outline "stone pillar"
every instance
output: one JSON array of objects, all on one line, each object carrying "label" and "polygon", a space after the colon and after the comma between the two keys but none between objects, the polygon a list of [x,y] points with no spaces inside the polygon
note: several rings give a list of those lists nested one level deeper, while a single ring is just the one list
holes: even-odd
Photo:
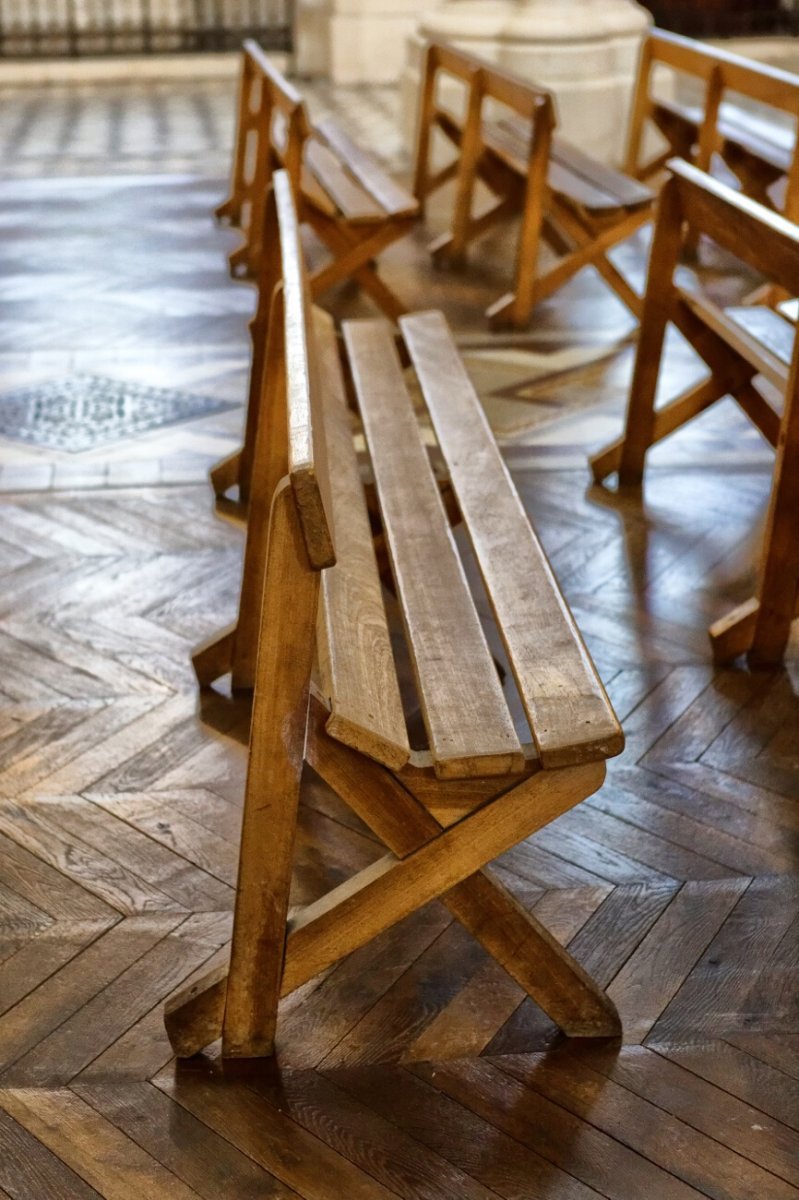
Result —
[{"label": "stone pillar", "polygon": [[641,39],[651,22],[651,15],[634,0],[448,0],[423,17],[407,48],[407,60],[402,82],[404,127],[410,145],[413,137],[422,43],[429,38],[448,40],[553,91],[556,96],[560,131],[570,140],[606,163],[618,163],[622,155],[629,106]]},{"label": "stone pillar", "polygon": [[295,66],[299,74],[325,77],[338,84],[397,83],[403,69],[406,42],[417,27],[422,14],[431,8],[431,0],[302,0],[298,0],[295,22],[296,43]]}]

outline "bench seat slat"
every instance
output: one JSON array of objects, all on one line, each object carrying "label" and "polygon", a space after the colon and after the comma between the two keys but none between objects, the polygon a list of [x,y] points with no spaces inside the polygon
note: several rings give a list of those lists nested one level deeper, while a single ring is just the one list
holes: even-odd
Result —
[{"label": "bench seat slat", "polygon": [[385,321],[345,321],[344,334],[373,468],[398,597],[400,602],[434,768],[440,778],[505,775],[522,771],[524,758],[457,550],[406,387],[390,327]]},{"label": "bench seat slat", "polygon": [[398,183],[331,118],[327,117],[316,122],[315,128],[359,183],[378,203],[385,214],[395,216],[415,216],[418,211],[418,200]]},{"label": "bench seat slat", "polygon": [[788,316],[765,306],[742,306],[726,307],[725,312],[731,320],[760,342],[764,352],[778,361],[784,369],[779,372],[780,382],[783,387],[787,381],[796,333],[796,326]]},{"label": "bench seat slat", "polygon": [[604,192],[621,206],[633,210],[652,204],[653,193],[647,186],[612,168],[593,159],[577,147],[561,137],[553,137],[552,158],[560,164]]},{"label": "bench seat slat", "polygon": [[[596,162],[563,139],[556,137],[553,141],[548,173],[548,182],[553,191],[594,212],[609,212],[624,208],[635,210],[651,204],[653,196],[647,187],[610,168]],[[526,174],[530,149],[530,124],[518,117],[508,117],[496,122],[486,123],[484,133],[486,144],[520,175]]]},{"label": "bench seat slat", "polygon": [[401,318],[401,328],[425,398],[496,617],[543,766],[558,767],[610,757],[622,751],[623,735],[602,685],[536,535],[523,508],[442,314],[432,311]]},{"label": "bench seat slat", "polygon": [[[743,150],[780,171],[787,172],[791,167],[795,138],[795,131],[755,115],[730,102],[724,102],[720,105],[717,126],[718,134],[722,139]],[[703,111],[699,106],[685,105],[659,96],[653,103],[653,115],[661,115],[665,121],[671,119],[682,123],[686,129],[692,129],[697,137],[703,118]]]},{"label": "bench seat slat", "polygon": [[777,388],[782,390],[786,386],[796,330],[793,324],[774,310],[764,306],[733,306],[722,309],[704,296],[677,286],[675,290],[689,308]]},{"label": "bench seat slat", "polygon": [[[621,206],[617,197],[610,195],[556,160],[553,154],[548,162],[547,181],[552,191],[570,201],[593,212],[617,212]],[[486,146],[522,178],[527,175],[529,154],[529,129],[525,129],[523,121],[510,118],[494,123],[485,123],[483,135]]]},{"label": "bench seat slat", "polygon": [[372,537],[348,409],[334,324],[328,314],[315,310],[316,345],[325,382],[325,426],[336,556],[336,564],[322,573],[320,610],[317,630],[320,685],[331,714],[325,728],[332,737],[393,769],[400,769],[411,755]]},{"label": "bench seat slat", "polygon": [[718,128],[721,135],[728,141],[779,170],[788,172],[792,162],[796,134],[794,130],[786,128],[749,113],[734,105],[726,103],[720,106]]},{"label": "bench seat slat", "polygon": [[361,222],[382,221],[385,216],[384,211],[376,202],[347,172],[329,147],[313,135],[306,143],[304,161],[306,167],[326,194],[331,198],[344,218],[353,223]]}]

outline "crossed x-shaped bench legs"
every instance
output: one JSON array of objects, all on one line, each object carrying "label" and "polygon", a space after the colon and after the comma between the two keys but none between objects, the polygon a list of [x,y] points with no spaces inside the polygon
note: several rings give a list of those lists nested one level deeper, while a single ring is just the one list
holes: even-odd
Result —
[{"label": "crossed x-shaped bench legs", "polygon": [[[331,254],[331,259],[309,274],[312,299],[316,299],[338,284],[352,279],[356,281],[391,321],[408,312],[407,307],[379,275],[375,259],[387,247],[412,231],[416,218],[388,218],[378,223],[370,222],[354,223],[326,214],[308,201],[301,206],[301,220],[308,223]],[[261,254],[265,252],[257,232],[261,219],[260,206],[256,206],[251,221],[247,241],[230,254],[228,261],[231,277],[253,280],[258,277]]]},{"label": "crossed x-shaped bench legs", "polygon": [[[609,249],[626,240],[652,218],[648,208],[600,220],[562,201],[549,188],[545,179],[549,161],[543,156],[532,167],[532,178],[526,182],[486,148],[471,155],[458,126],[443,119],[438,122],[446,136],[460,147],[465,158],[445,169],[429,183],[431,190],[455,175],[459,179],[452,231],[437,238],[429,248],[434,261],[453,266],[463,265],[468,244],[516,212],[523,213],[516,258],[515,289],[488,307],[487,318],[494,327],[525,327],[535,305],[555,292],[585,266],[594,266],[634,315],[639,318],[643,301],[607,256]],[[471,216],[476,179],[481,178],[496,198],[495,205],[475,219]],[[558,262],[539,274],[538,255],[542,240],[561,256]]]},{"label": "crossed x-shaped bench legs", "polygon": [[[328,712],[314,700],[305,758],[387,845],[390,853],[289,920],[284,943],[270,948],[275,970],[283,963],[278,994],[288,994],[433,899],[439,898],[568,1035],[577,1036],[615,1036],[621,1029],[613,1003],[547,931],[484,869],[484,865],[595,791],[605,778],[604,764],[597,763],[532,774],[445,828],[395,775],[329,738],[322,728]],[[234,1057],[271,1053],[277,1004],[262,1006],[258,1022],[245,1021],[232,1029],[225,1000],[233,985],[246,994],[264,995],[260,978],[234,981],[222,968],[174,1000],[167,1010],[167,1028],[178,1055],[190,1055],[223,1033],[223,1052]],[[285,876],[285,852],[277,863],[273,845],[257,847],[258,870]],[[249,956],[238,954],[239,967],[248,965]],[[247,865],[242,862],[240,881],[248,875]],[[238,962],[235,945],[231,962]]]}]

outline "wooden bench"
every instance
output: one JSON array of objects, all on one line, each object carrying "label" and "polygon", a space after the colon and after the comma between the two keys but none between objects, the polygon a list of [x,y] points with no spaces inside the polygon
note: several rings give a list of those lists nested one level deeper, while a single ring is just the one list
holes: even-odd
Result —
[{"label": "wooden bench", "polygon": [[[709,172],[714,154],[719,154],[738,180],[743,192],[770,208],[776,207],[793,220],[799,219],[799,165],[796,124],[799,119],[799,77],[781,70],[675,34],[653,29],[643,43],[631,114],[625,170],[637,179],[650,180],[662,171],[667,161],[675,154]],[[657,94],[656,72],[665,67],[673,77],[696,81],[703,93],[700,104],[685,103]],[[741,107],[741,97],[792,119],[792,129]],[[648,158],[645,145],[648,126],[654,126],[667,143],[667,148]],[[778,180],[785,179],[784,193],[775,206],[773,186]]]},{"label": "wooden bench", "polygon": [[[521,213],[513,290],[493,303],[486,314],[493,325],[525,326],[533,307],[588,265],[594,266],[634,314],[640,313],[640,298],[606,254],[612,247],[624,241],[652,217],[653,195],[649,188],[597,162],[553,133],[557,121],[552,94],[445,44],[433,43],[427,46],[419,109],[414,190],[422,207],[431,193],[453,179],[457,182],[450,229],[430,246],[435,261],[457,264],[463,261],[468,245],[499,222]],[[437,128],[459,150],[456,158],[440,169],[433,168],[434,132]],[[463,117],[454,113],[444,90],[456,80],[466,91]],[[474,216],[478,179],[495,197],[488,211]],[[542,245],[547,245],[560,256],[555,264],[543,270],[538,263]]]},{"label": "wooden bench", "polygon": [[[594,478],[598,483],[617,471],[621,485],[640,485],[648,449],[725,396],[730,394],[777,451],[757,595],[710,627],[715,659],[725,661],[746,652],[752,665],[772,665],[783,657],[799,598],[799,348],[795,324],[770,307],[750,305],[719,308],[700,293],[684,289],[674,279],[685,240],[701,232],[791,295],[799,295],[799,227],[678,159],[668,164],[671,175],[661,194],[639,340],[623,437],[591,459]],[[710,368],[710,377],[656,409],[655,399],[666,328],[671,321]],[[759,380],[765,380],[784,397],[780,412]]]},{"label": "wooden bench", "polygon": [[407,309],[378,273],[374,260],[388,246],[411,231],[418,217],[418,202],[329,117],[311,124],[302,95],[276,68],[255,41],[246,40],[243,49],[236,138],[230,197],[215,211],[219,222],[242,229],[245,242],[229,256],[232,276],[250,279],[257,277],[262,249],[260,234],[263,224],[262,213],[274,169],[286,169],[294,186],[301,222],[309,224],[331,255],[310,277],[311,294],[316,298],[344,280],[354,279],[392,320]]},{"label": "wooden bench", "polygon": [[[257,601],[251,615],[258,649],[233,940],[229,966],[213,971],[167,1004],[166,1027],[178,1056],[191,1055],[222,1034],[225,1056],[272,1054],[279,1000],[437,896],[564,1031],[577,1036],[615,1036],[620,1026],[613,1005],[579,965],[494,878],[485,865],[597,789],[604,779],[606,758],[622,750],[623,734],[535,533],[531,528],[441,313],[427,312],[402,318],[402,334],[447,463],[479,571],[503,641],[525,732],[517,732],[429,462],[389,324],[382,320],[345,323],[347,361],[367,437],[391,575],[425,731],[421,741],[409,728],[398,680],[365,493],[353,443],[338,344],[330,318],[311,309],[288,177],[278,171],[271,196],[279,228],[284,273],[269,337],[275,388],[259,432],[247,542],[260,527],[261,575],[244,579]],[[302,761],[306,760],[386,845],[385,857],[286,920]]]}]

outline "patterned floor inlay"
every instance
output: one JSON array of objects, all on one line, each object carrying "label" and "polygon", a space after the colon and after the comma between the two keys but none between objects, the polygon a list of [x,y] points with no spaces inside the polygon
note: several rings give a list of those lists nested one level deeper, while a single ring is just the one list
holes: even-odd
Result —
[{"label": "patterned floor inlay", "polygon": [[94,375],[76,375],[0,395],[0,436],[43,447],[79,453],[156,429],[228,410],[236,406],[218,399]]}]

